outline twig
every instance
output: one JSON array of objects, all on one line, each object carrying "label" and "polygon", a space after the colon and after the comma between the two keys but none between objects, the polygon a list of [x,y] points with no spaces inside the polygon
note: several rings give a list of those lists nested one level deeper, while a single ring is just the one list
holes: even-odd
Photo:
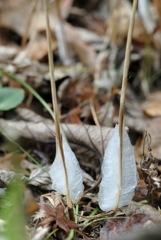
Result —
[{"label": "twig", "polygon": [[[120,170],[122,173],[122,157],[123,139],[123,127],[124,113],[124,109],[125,97],[127,85],[128,77],[128,73],[130,61],[130,53],[131,49],[132,35],[134,26],[135,14],[138,2],[138,0],[134,0],[133,2],[132,13],[130,20],[128,32],[126,48],[125,55],[125,59],[123,72],[123,76],[121,92],[120,104],[119,117],[119,125],[120,143]],[[119,175],[122,176],[122,174]]]},{"label": "twig", "polygon": [[56,144],[58,144],[58,145],[62,159],[65,174],[66,190],[67,204],[69,208],[72,208],[72,204],[69,192],[69,187],[67,171],[65,160],[65,158],[62,143],[62,138],[60,126],[60,121],[59,114],[60,116],[58,105],[56,93],[56,87],[54,75],[54,67],[52,51],[51,44],[51,39],[50,26],[48,12],[48,0],[44,0],[45,13],[46,19],[46,31],[47,35],[48,53],[49,63],[50,75],[51,87],[52,97],[52,101],[54,110],[54,114],[55,118],[54,117],[55,122],[56,136]]}]

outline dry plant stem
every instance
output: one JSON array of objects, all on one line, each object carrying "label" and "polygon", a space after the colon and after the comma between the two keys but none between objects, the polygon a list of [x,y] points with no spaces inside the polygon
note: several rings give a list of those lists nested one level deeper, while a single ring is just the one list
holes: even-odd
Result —
[{"label": "dry plant stem", "polygon": [[56,134],[56,143],[60,150],[61,156],[62,158],[65,175],[66,186],[66,190],[67,204],[69,208],[72,208],[72,204],[69,192],[69,188],[67,170],[65,160],[65,158],[62,143],[62,139],[60,125],[59,110],[57,100],[56,92],[56,88],[54,74],[54,67],[52,51],[51,44],[51,40],[50,27],[48,13],[48,0],[44,0],[45,11],[46,21],[46,31],[47,35],[48,53],[49,63],[50,75],[51,85],[52,97],[52,101],[54,109],[54,113],[55,119],[54,117],[55,122]]},{"label": "dry plant stem", "polygon": [[37,5],[39,1],[38,0],[34,0],[33,3],[33,4],[30,15],[29,16],[25,30],[22,40],[21,45],[22,48],[24,48],[26,44],[29,30],[33,17],[35,12],[37,8]]},{"label": "dry plant stem", "polygon": [[[119,125],[120,143],[120,170],[122,173],[122,156],[123,138],[122,140],[123,134],[123,127],[124,113],[124,109],[125,97],[127,85],[128,72],[130,61],[130,52],[131,48],[132,36],[134,26],[135,14],[138,2],[138,0],[134,0],[133,3],[132,11],[132,15],[130,19],[129,28],[128,32],[126,48],[125,55],[124,67],[123,72],[123,76],[121,94],[120,102],[119,119]],[[122,174],[119,175],[122,176]]]}]

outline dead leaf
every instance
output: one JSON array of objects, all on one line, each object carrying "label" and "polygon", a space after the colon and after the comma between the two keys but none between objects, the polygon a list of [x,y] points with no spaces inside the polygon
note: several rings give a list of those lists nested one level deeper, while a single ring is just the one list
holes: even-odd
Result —
[{"label": "dead leaf", "polygon": [[29,189],[25,189],[24,194],[25,211],[27,214],[29,216],[33,215],[37,210],[38,212],[39,207],[37,202],[35,200],[30,190]]},{"label": "dead leaf", "polygon": [[17,110],[16,108],[16,113],[17,113],[20,119],[31,122],[35,122],[36,123],[45,121],[49,122],[47,121],[50,120],[49,121],[51,124],[51,120],[50,119],[45,119],[45,118],[35,112],[30,110],[26,108],[18,108]]},{"label": "dead leaf", "polygon": [[[87,11],[82,8],[79,8],[75,6],[71,8],[71,11],[69,16],[69,20],[72,24],[73,25],[79,26],[81,27],[97,33],[99,35],[103,36],[105,33],[106,24],[105,23],[103,19],[102,21],[102,13],[100,18],[96,16],[89,14],[88,9]],[[92,3],[93,2],[89,2],[90,7]]]},{"label": "dead leaf", "polygon": [[[70,141],[80,146],[88,147],[96,153],[100,153],[102,154],[103,149],[107,146],[108,142],[111,137],[113,130],[112,128],[100,127],[90,125],[70,124],[62,124],[63,131],[64,131],[69,141]],[[53,122],[48,120],[45,122],[36,122],[38,123],[32,122],[20,121],[16,122],[2,119],[0,119],[0,127],[1,129],[5,129],[6,134],[12,138],[15,138],[15,133],[17,137],[18,136],[22,136],[29,139],[33,139],[39,141],[43,141],[41,142],[47,141],[51,142],[55,139],[54,135],[55,131],[55,129],[53,125]]]},{"label": "dead leaf", "polygon": [[[161,117],[156,118],[150,120],[152,121],[148,121],[146,128],[150,134],[152,139],[152,144],[153,154],[156,159],[161,159],[161,147],[160,149],[161,143],[161,127],[160,129],[161,123]],[[143,136],[140,142],[139,140],[137,151],[140,156],[142,156],[143,147],[142,149],[143,143]]]},{"label": "dead leaf", "polygon": [[[67,40],[72,47],[72,48],[79,58],[84,64],[92,69],[94,68],[96,61],[96,54],[92,47],[83,41],[79,35],[74,27],[69,24],[65,23],[65,28]],[[77,39],[77,41],[74,40]]]},{"label": "dead leaf", "polygon": [[153,117],[161,116],[161,92],[156,92],[151,94],[150,94],[146,100],[143,104],[143,110],[148,116]]},{"label": "dead leaf", "polygon": [[161,217],[158,211],[154,208],[149,205],[145,205],[140,203],[132,202],[130,205],[122,208],[122,211],[124,211],[126,215],[124,218],[122,215],[119,219],[119,217],[107,220],[106,224],[105,225],[100,231],[100,238],[97,240],[120,240],[131,239],[130,236],[138,236],[134,239],[138,239],[139,235],[138,234],[148,230],[146,229],[153,229],[157,224],[161,223]]},{"label": "dead leaf", "polygon": [[108,101],[108,102],[101,106],[99,110],[97,111],[97,115],[99,122],[101,126],[111,127],[113,125],[114,111],[115,110],[114,105],[112,101]]},{"label": "dead leaf", "polygon": [[138,11],[144,23],[144,27],[145,26],[148,33],[151,34],[153,33],[156,27],[156,17],[154,17],[155,13],[151,11],[151,6],[149,1],[139,1],[138,6]]},{"label": "dead leaf", "polygon": [[35,232],[33,238],[32,236],[31,240],[44,240],[44,237],[48,234],[49,230],[49,227],[46,226],[42,227],[41,226],[37,228]]},{"label": "dead leaf", "polygon": [[79,106],[75,108],[74,108],[71,110],[66,114],[62,116],[62,119],[66,118],[65,119],[65,123],[70,123],[70,124],[74,123],[72,124],[77,124],[81,123],[80,118],[80,116],[79,116],[81,112],[81,110]]},{"label": "dead leaf", "polygon": [[0,46],[0,61],[1,63],[4,62],[8,61],[14,58],[18,52],[18,51],[17,47],[2,46]]},{"label": "dead leaf", "polygon": [[23,160],[24,160],[26,156],[25,154],[21,154],[21,155],[15,152],[11,152],[13,153],[4,154],[6,155],[0,157],[0,170],[13,171],[18,172],[27,173],[27,171],[25,171],[21,168],[21,164]]},{"label": "dead leaf", "polygon": [[127,239],[131,236],[135,235],[144,230],[154,227],[156,223],[154,219],[145,214],[141,214],[135,213],[128,217],[124,217],[107,220],[107,221],[104,227],[101,229],[100,234],[100,240],[123,240]]},{"label": "dead leaf", "polygon": [[0,170],[0,181],[4,183],[6,185],[8,185],[13,179],[17,177],[24,181],[25,180],[26,180],[28,179],[20,174],[16,173],[12,171],[10,171]]},{"label": "dead leaf", "polygon": [[41,198],[44,199],[48,199],[48,200],[50,203],[54,208],[58,206],[60,204],[64,205],[63,204],[63,203],[62,199],[61,194],[60,194],[56,192],[52,191],[53,192],[41,195]]},{"label": "dead leaf", "polygon": [[[34,37],[35,38],[31,40],[27,47],[27,54],[30,59],[33,60],[41,61],[42,60],[46,57],[47,57],[47,53],[48,53],[46,41],[46,36],[41,33],[36,33],[38,34]],[[53,40],[52,43],[52,50],[54,53],[57,47],[56,41]]]},{"label": "dead leaf", "polygon": [[79,27],[75,27],[76,30],[79,35],[83,41],[87,43],[92,45],[93,46],[95,50],[102,50],[102,46],[104,38],[102,38],[104,37],[100,35],[93,31],[91,31],[87,29]]},{"label": "dead leaf", "polygon": [[160,0],[154,0],[152,1],[155,7],[157,12],[158,12],[158,13],[161,20],[161,7]]},{"label": "dead leaf", "polygon": [[74,0],[61,0],[60,2],[60,6],[61,14],[63,18],[67,18],[69,14]]},{"label": "dead leaf", "polygon": [[[109,19],[107,23],[108,25],[108,32],[109,36],[111,36],[113,42],[117,44],[118,45],[122,44],[125,40],[127,36],[128,29],[129,23],[130,18],[132,9],[130,4],[126,1],[120,1],[114,9],[112,13],[112,15]],[[136,15],[135,20],[133,35],[133,41],[134,41],[140,44],[145,43],[147,39],[147,33],[143,24],[141,20],[138,15]]]},{"label": "dead leaf", "polygon": [[35,186],[39,187],[41,189],[48,190],[52,190],[51,181],[50,177],[48,173],[49,169],[45,168],[45,171],[44,168],[37,168],[33,170],[32,170],[31,174],[29,178],[29,184]]},{"label": "dead leaf", "polygon": [[15,0],[15,1],[11,3],[11,1],[5,1],[5,5],[3,2],[3,9],[1,12],[1,23],[6,26],[10,26],[11,29],[13,29],[21,35],[23,35],[26,24],[30,13],[32,0]]},{"label": "dead leaf", "polygon": [[46,225],[50,225],[52,227],[56,228],[58,226],[66,232],[68,233],[71,229],[73,229],[77,228],[77,224],[66,217],[64,213],[64,209],[62,205],[59,205],[55,208],[48,204],[43,203],[41,204],[40,205],[40,210],[43,210],[42,221],[40,223],[41,226]]},{"label": "dead leaf", "polygon": [[[88,103],[93,94],[93,87],[92,87],[90,82],[86,80],[77,80],[79,81],[68,79],[62,83],[58,91],[59,101],[61,101],[62,109],[67,109],[65,110],[69,112],[66,114],[70,114],[69,110],[74,109],[72,108],[77,108],[77,109],[81,108],[81,103],[83,106],[83,102],[87,101]],[[83,113],[83,109],[79,109],[82,111]]]}]

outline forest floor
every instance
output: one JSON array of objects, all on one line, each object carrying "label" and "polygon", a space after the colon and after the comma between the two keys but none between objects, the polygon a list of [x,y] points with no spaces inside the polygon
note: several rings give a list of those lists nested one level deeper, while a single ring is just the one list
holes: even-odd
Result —
[{"label": "forest floor", "polygon": [[137,168],[139,177],[133,201],[127,206],[115,211],[105,212],[100,210],[98,203],[99,180],[101,176],[101,165],[104,153],[118,120],[120,101],[120,95],[128,27],[132,9],[130,2],[124,0],[120,1],[102,1],[58,0],[49,2],[49,15],[51,28],[54,69],[61,123],[62,128],[76,156],[83,171],[84,194],[72,210],[67,208],[65,197],[53,190],[49,172],[50,167],[54,160],[56,151],[55,136],[55,126],[52,117],[52,103],[46,34],[45,14],[42,2],[37,0],[5,0],[0,3],[0,118],[0,221],[0,235],[3,239],[12,240],[79,239],[95,239],[99,240],[136,239],[136,234],[147,233],[157,239],[161,239],[161,232],[158,227],[161,222],[160,210],[161,202],[161,79],[161,8],[159,0],[147,2],[147,10],[140,4],[136,15],[132,43],[128,81],[126,96],[124,121],[134,150]]}]

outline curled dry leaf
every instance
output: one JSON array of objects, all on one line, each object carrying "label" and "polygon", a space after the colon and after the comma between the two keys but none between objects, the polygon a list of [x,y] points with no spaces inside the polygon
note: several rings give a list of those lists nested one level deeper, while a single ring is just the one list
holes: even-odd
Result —
[{"label": "curled dry leaf", "polygon": [[[92,47],[83,41],[80,36],[77,32],[75,28],[69,24],[65,23],[65,28],[67,40],[74,50],[75,52],[78,56],[81,61],[87,66],[93,69],[94,65],[95,67],[96,59],[96,54]],[[74,40],[77,39],[77,41]]]},{"label": "curled dry leaf", "polygon": [[150,239],[148,238],[141,238],[139,235],[148,231],[148,229],[154,229],[155,225],[160,224],[161,222],[161,217],[159,211],[153,207],[149,205],[135,202],[131,202],[131,204],[127,206],[122,208],[122,210],[125,214],[125,218],[122,215],[120,219],[119,217],[107,220],[107,221],[104,226],[101,230],[100,232],[100,236],[99,240],[107,240],[105,239],[114,240],[130,240],[128,239],[134,240],[138,239],[141,240],[146,239]]},{"label": "curled dry leaf", "polygon": [[18,48],[16,47],[11,46],[13,47],[1,46],[0,47],[0,61],[1,63],[4,62],[8,61],[14,58],[18,52]]},{"label": "curled dry leaf", "polygon": [[14,171],[24,173],[28,174],[27,173],[27,171],[24,171],[23,167],[21,166],[23,165],[21,165],[25,158],[26,157],[25,154],[21,154],[20,156],[20,154],[12,153],[9,153],[5,154],[6,155],[0,157],[0,169],[3,170],[10,171]]},{"label": "curled dry leaf", "polygon": [[153,218],[144,213],[134,213],[129,217],[124,217],[111,219],[107,220],[107,221],[104,227],[101,229],[100,234],[100,240],[107,240],[105,239],[112,240],[121,240],[130,239],[135,236],[135,239],[138,239],[139,233],[144,230],[145,231],[147,231],[147,229],[152,228],[155,226],[156,222]]},{"label": "curled dry leaf", "polygon": [[15,30],[17,32],[22,35],[24,34],[24,30],[28,19],[28,17],[30,14],[32,2],[32,0],[15,0],[15,1],[11,3],[11,1],[5,1],[5,3],[0,5],[3,6],[1,13],[1,23],[6,26],[10,26],[10,28]]},{"label": "curled dry leaf", "polygon": [[22,180],[26,180],[28,179],[20,174],[10,171],[0,170],[0,182],[1,180],[4,184],[8,185],[13,179],[17,177],[21,179]]},{"label": "curled dry leaf", "polygon": [[100,35],[95,32],[89,30],[84,28],[79,27],[75,27],[75,28],[77,32],[77,34],[79,34],[82,40],[86,42],[87,43],[91,44],[96,47],[100,47],[99,50],[103,49],[102,48],[103,40],[104,39],[103,36]]},{"label": "curled dry leaf", "polygon": [[60,0],[60,7],[61,15],[63,18],[67,18],[70,12],[70,10],[72,6],[74,0]]},{"label": "curled dry leaf", "polygon": [[155,7],[157,12],[158,12],[159,17],[161,20],[161,7],[160,0],[153,0],[153,3]]},{"label": "curled dry leaf", "polygon": [[[62,126],[63,130],[67,137],[69,141],[78,145],[85,146],[90,150],[98,151],[102,154],[105,147],[107,146],[113,132],[113,128],[100,127],[87,125],[73,124],[62,124]],[[0,120],[0,127],[1,129],[5,129],[6,134],[11,137],[14,138],[16,132],[19,137],[24,137],[29,139],[33,139],[36,141],[40,141],[44,142],[50,141],[54,141],[55,137],[54,138],[55,128],[53,125],[53,122],[48,120],[45,122],[37,122],[39,123],[32,122],[20,121],[18,122],[1,119]],[[14,133],[14,135],[10,134]]]},{"label": "curled dry leaf", "polygon": [[71,229],[73,229],[77,228],[77,224],[66,217],[64,213],[64,209],[62,205],[59,205],[55,208],[54,208],[50,205],[45,203],[41,203],[43,204],[40,204],[40,210],[42,210],[43,211],[42,216],[42,221],[40,223],[41,226],[47,225],[55,229],[58,226],[66,232],[68,233]]},{"label": "curled dry leaf", "polygon": [[[105,22],[102,20],[103,16],[103,14],[102,12],[100,17],[99,18],[96,12],[97,17],[93,15],[93,16],[89,14],[90,10],[89,9],[91,6],[92,2],[89,1],[89,3],[90,7],[89,7],[87,11],[82,8],[73,7],[71,10],[69,18],[70,21],[73,25],[80,26],[85,29],[87,29],[91,31],[96,32],[98,35],[103,36],[105,34],[106,26]],[[105,4],[105,9],[107,6],[105,2]],[[105,12],[103,10],[104,14]]]},{"label": "curled dry leaf", "polygon": [[[127,36],[128,29],[130,17],[131,15],[132,9],[128,1],[120,1],[115,7],[112,13],[112,15],[109,19],[107,25],[108,23],[108,32],[110,36],[111,34],[112,41],[119,45],[123,43],[125,40]],[[138,43],[145,43],[147,39],[147,33],[143,24],[141,20],[138,15],[136,15],[134,27],[133,36],[133,40],[134,40]]]},{"label": "curled dry leaf", "polygon": [[[30,59],[40,61],[46,57],[47,55],[47,48],[45,34],[43,36],[43,34],[38,32],[36,36],[34,36],[34,37],[30,42],[27,48],[27,55]],[[54,53],[57,47],[57,45],[56,41],[53,41],[52,44],[52,49]]]},{"label": "curled dry leaf", "polygon": [[41,226],[37,228],[35,233],[33,237],[32,236],[31,240],[44,240],[44,238],[47,234],[49,231],[49,227],[46,226],[42,227]]},{"label": "curled dry leaf", "polygon": [[[47,121],[47,119],[38,114],[33,111],[30,110],[26,108],[20,108],[16,109],[16,114],[18,114],[18,117],[22,119],[23,120],[31,122],[35,122],[35,123]],[[51,121],[49,118],[49,122],[51,123]]]},{"label": "curled dry leaf", "polygon": [[[161,136],[161,127],[160,129],[161,121],[161,117],[157,117],[157,118],[150,119],[152,120],[147,122],[149,123],[146,126],[146,130],[147,128],[149,133],[150,133],[152,140],[153,153],[155,158],[160,160],[161,158]],[[142,156],[143,147],[143,142],[144,138],[142,136],[141,140],[138,140],[137,145],[136,153],[137,153],[139,157]],[[159,164],[160,166],[160,163]]]},{"label": "curled dry leaf", "polygon": [[38,211],[39,207],[38,204],[34,198],[32,192],[28,189],[26,188],[24,192],[24,201],[23,199],[25,206],[25,210],[28,216],[31,216],[33,214],[37,211]]},{"label": "curled dry leaf", "polygon": [[138,1],[138,10],[142,19],[143,19],[144,25],[145,26],[148,33],[151,34],[152,34],[154,30],[156,27],[156,18],[155,20],[153,15],[154,13],[152,15],[152,11],[150,11],[150,2],[145,0],[141,0],[143,1]]},{"label": "curled dry leaf", "polygon": [[154,93],[149,95],[145,102],[143,104],[143,110],[148,116],[153,117],[161,116],[161,92],[156,92]]},{"label": "curled dry leaf", "polygon": [[47,168],[45,172],[44,169],[40,168],[35,168],[37,169],[32,170],[31,174],[29,178],[29,184],[32,185],[37,186],[41,189],[48,190],[52,190],[51,181],[50,177],[47,171],[48,171]]}]

